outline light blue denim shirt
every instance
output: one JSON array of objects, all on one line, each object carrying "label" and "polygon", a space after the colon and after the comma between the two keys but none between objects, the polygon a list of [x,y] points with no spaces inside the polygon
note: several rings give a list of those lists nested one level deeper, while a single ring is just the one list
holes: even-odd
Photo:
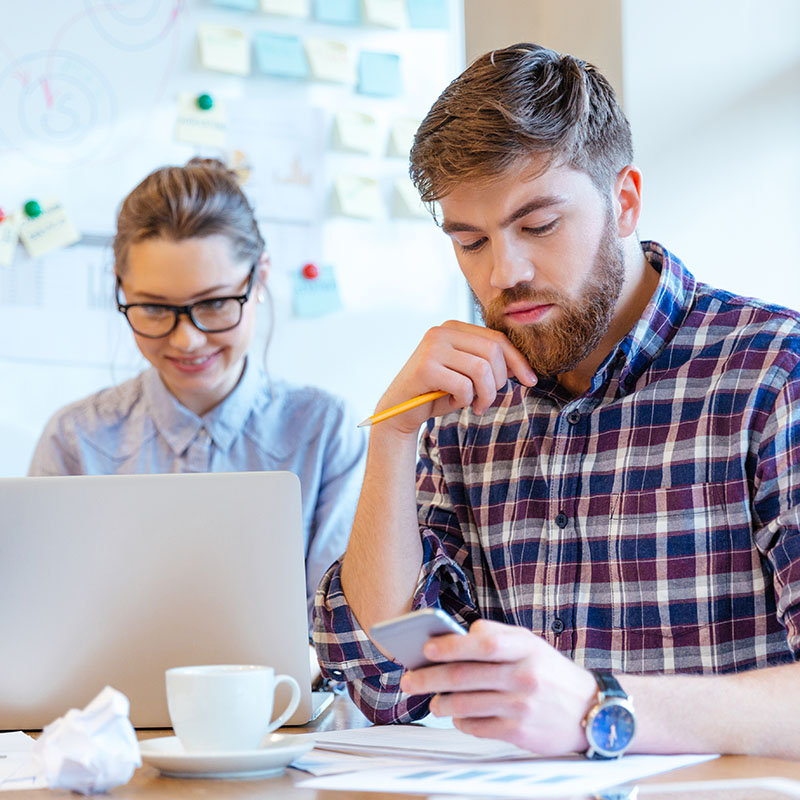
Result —
[{"label": "light blue denim shirt", "polygon": [[365,431],[357,428],[342,400],[318,388],[293,386],[281,381],[271,381],[254,364],[248,364],[237,386],[222,403],[201,418],[182,405],[165,387],[157,371],[152,368],[117,386],[111,387],[62,408],[48,422],[34,452],[28,475],[132,474],[285,470],[296,473],[301,481],[309,615],[313,607],[314,591],[327,568],[342,554],[346,546],[362,482],[366,447]]}]

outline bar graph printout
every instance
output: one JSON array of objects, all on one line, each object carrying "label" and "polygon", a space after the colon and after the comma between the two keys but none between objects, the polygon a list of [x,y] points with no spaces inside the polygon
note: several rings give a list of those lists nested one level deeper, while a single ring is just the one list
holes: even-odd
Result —
[{"label": "bar graph printout", "polygon": [[563,796],[581,796],[619,785],[633,782],[646,776],[691,765],[717,757],[712,755],[653,756],[631,754],[617,761],[589,761],[581,757],[550,759],[533,758],[524,760],[485,762],[442,762],[416,763],[389,769],[370,769],[318,777],[300,783],[300,787],[317,789],[411,793],[434,795],[462,795],[516,798],[547,798]]}]

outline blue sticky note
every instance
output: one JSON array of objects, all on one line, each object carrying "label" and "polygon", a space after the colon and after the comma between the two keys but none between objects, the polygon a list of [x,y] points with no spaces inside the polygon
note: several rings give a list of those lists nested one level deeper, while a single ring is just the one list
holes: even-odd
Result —
[{"label": "blue sticky note", "polygon": [[363,94],[386,97],[393,97],[402,94],[402,80],[400,68],[400,58],[398,54],[367,51],[362,51],[359,58],[358,71],[358,91]]},{"label": "blue sticky note", "polygon": [[257,63],[261,72],[269,75],[292,78],[306,78],[309,74],[309,68],[302,41],[300,37],[295,35],[285,35],[258,31],[253,34],[253,44]]},{"label": "blue sticky note", "polygon": [[237,9],[247,11],[254,11],[258,10],[259,4],[259,0],[211,0],[213,5]]},{"label": "blue sticky note", "polygon": [[328,23],[352,25],[359,25],[361,21],[359,0],[315,0],[314,6],[315,12],[315,18],[319,21]]},{"label": "blue sticky note", "polygon": [[295,316],[305,318],[317,317],[342,309],[342,303],[333,267],[329,266],[322,266],[317,277],[310,280],[304,277],[301,269],[297,269],[293,274],[292,282],[293,310]]},{"label": "blue sticky note", "polygon": [[422,28],[445,29],[449,27],[449,18],[447,0],[407,0],[407,8],[410,28]]}]

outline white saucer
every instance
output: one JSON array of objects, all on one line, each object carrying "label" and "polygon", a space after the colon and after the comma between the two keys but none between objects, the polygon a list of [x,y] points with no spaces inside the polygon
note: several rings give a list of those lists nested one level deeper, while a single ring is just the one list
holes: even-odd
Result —
[{"label": "white saucer", "polygon": [[155,767],[164,775],[185,778],[235,778],[239,779],[258,778],[280,774],[288,764],[314,747],[313,736],[302,734],[288,735],[272,734],[261,748],[250,751],[224,752],[185,752],[178,738],[174,736],[149,739],[139,742],[143,762]]}]

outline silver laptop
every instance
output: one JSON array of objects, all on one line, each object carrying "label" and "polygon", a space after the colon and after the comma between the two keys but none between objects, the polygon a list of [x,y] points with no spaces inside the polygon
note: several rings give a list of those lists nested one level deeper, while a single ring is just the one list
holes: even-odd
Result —
[{"label": "silver laptop", "polygon": [[[231,473],[19,478],[0,478],[0,729],[39,729],[74,706],[81,708],[108,684],[126,694],[131,702],[131,719],[135,727],[169,727],[164,685],[164,669],[178,665],[232,663],[268,664],[295,677],[303,690],[300,705],[288,723],[303,724],[314,718],[333,697],[329,692],[312,692],[299,479],[290,472]],[[276,714],[288,701],[288,694],[276,698]]]}]

